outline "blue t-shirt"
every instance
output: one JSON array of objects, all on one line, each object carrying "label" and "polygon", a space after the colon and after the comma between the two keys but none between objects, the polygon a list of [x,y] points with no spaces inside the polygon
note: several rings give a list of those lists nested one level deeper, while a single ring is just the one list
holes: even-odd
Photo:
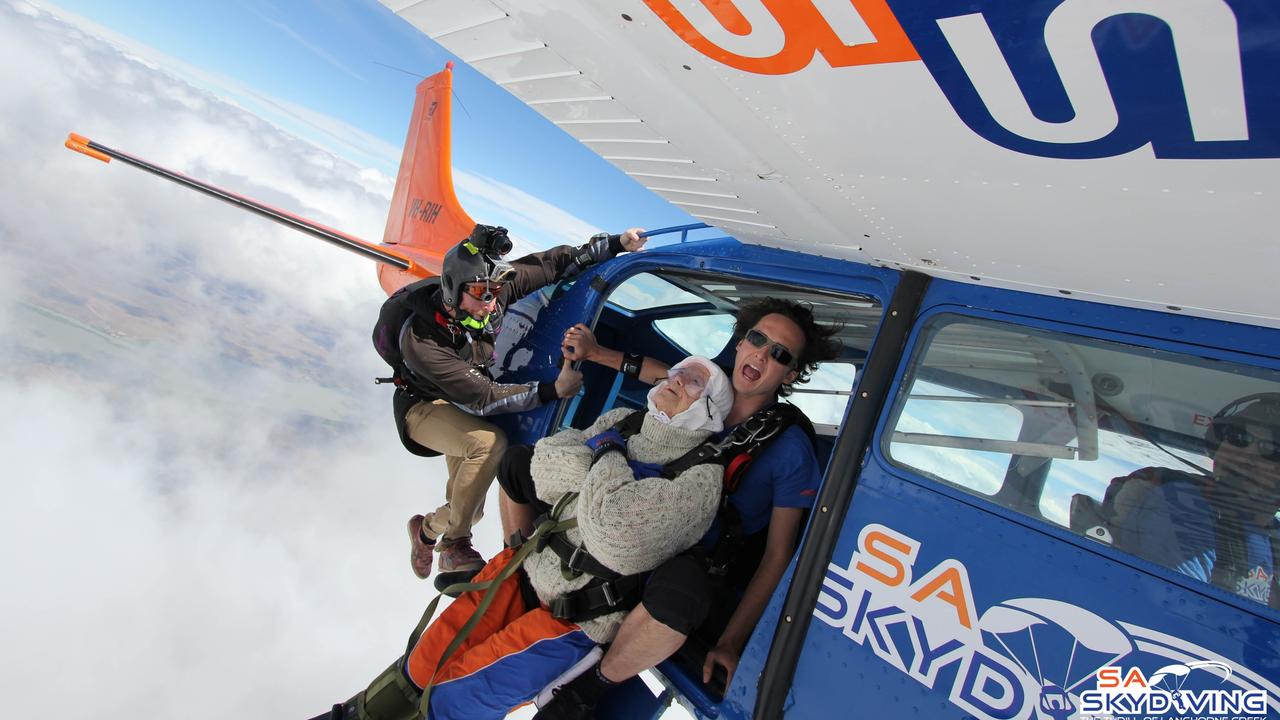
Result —
[{"label": "blue t-shirt", "polygon": [[1237,581],[1235,592],[1265,605],[1269,603],[1272,586],[1272,576],[1276,570],[1270,534],[1260,531],[1249,533],[1245,538],[1248,573]]},{"label": "blue t-shirt", "polygon": [[[1162,483],[1144,496],[1139,504],[1132,509],[1131,524],[1117,529],[1116,540],[1117,547],[1206,583],[1210,583],[1216,559],[1216,515],[1204,493],[1202,482],[1184,477],[1177,477]],[[1276,569],[1272,551],[1271,534],[1277,531],[1275,527],[1265,528],[1244,524],[1244,538],[1247,573],[1236,581],[1233,592],[1266,605],[1269,600],[1272,576]]]},{"label": "blue t-shirt", "polygon": [[[743,533],[749,535],[761,531],[769,524],[773,507],[810,508],[814,502],[820,480],[820,473],[812,445],[804,431],[799,426],[791,425],[767,447],[750,465],[741,479],[737,490],[729,496],[729,501],[742,517]],[[719,537],[719,516],[699,544],[708,547]]]}]

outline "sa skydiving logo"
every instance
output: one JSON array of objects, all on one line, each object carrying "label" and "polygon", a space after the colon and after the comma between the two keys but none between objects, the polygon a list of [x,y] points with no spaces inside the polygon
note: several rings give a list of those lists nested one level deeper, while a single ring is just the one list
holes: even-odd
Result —
[{"label": "sa skydiving logo", "polygon": [[1157,158],[1280,158],[1280,74],[1272,71],[1280,57],[1280,19],[1271,3],[1236,0],[741,0],[674,3],[670,0],[644,0],[657,16],[692,48],[717,61],[746,72],[777,75],[798,72],[824,60],[831,68],[922,61],[960,118],[975,134],[1015,152],[1047,157],[1080,159],[1118,156],[1149,145]]},{"label": "sa skydiving logo", "polygon": [[861,529],[856,550],[845,566],[833,563],[828,567],[814,617],[923,686],[946,694],[950,702],[972,715],[993,720],[1066,720],[1070,718],[1260,718],[1280,711],[1280,688],[1248,669],[1225,661],[1202,647],[1138,625],[1110,621],[1082,607],[1050,598],[1011,598],[982,609],[976,605],[967,567],[956,559],[946,558],[931,568],[916,567],[922,543],[887,526],[872,523]]},{"label": "sa skydiving logo", "polygon": [[[1232,676],[1231,667],[1222,661],[1206,660],[1166,665],[1147,677],[1139,667],[1106,666],[1096,671],[1097,689],[1083,692],[1080,697],[1082,714],[1124,717],[1174,714],[1181,716],[1241,716],[1266,717],[1268,696],[1262,690],[1221,689]],[[1209,674],[1218,687],[1200,690],[1186,689],[1196,670]]]}]

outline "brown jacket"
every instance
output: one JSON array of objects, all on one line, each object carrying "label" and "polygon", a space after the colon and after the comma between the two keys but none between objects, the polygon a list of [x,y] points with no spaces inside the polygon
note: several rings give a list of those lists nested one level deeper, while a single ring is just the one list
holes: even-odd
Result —
[{"label": "brown jacket", "polygon": [[528,410],[555,400],[554,381],[514,384],[497,382],[489,371],[494,362],[494,341],[501,328],[502,315],[509,304],[542,287],[574,276],[590,265],[613,257],[623,249],[617,236],[600,235],[578,248],[559,246],[512,261],[515,275],[498,297],[497,307],[484,331],[469,331],[452,320],[444,310],[440,291],[436,291],[430,302],[433,316],[420,312],[405,323],[400,335],[400,347],[416,396],[423,399],[444,399],[475,415],[484,416]]}]

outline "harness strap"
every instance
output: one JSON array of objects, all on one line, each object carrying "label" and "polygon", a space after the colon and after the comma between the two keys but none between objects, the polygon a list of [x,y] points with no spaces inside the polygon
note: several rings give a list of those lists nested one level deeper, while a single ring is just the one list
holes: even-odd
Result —
[{"label": "harness strap", "polygon": [[639,602],[644,583],[644,575],[621,576],[615,579],[595,578],[588,585],[551,601],[549,607],[551,614],[558,619],[579,623],[590,620],[615,611],[630,609]]},{"label": "harness strap", "polygon": [[727,502],[727,495],[720,512],[721,528],[720,534],[711,550],[706,557],[709,575],[720,577],[726,576],[731,565],[737,557],[744,543],[745,537],[744,527],[741,514],[735,506]]},{"label": "harness strap", "polygon": [[641,410],[637,409],[616,423],[611,428],[620,434],[624,439],[628,439],[636,434],[641,430],[647,410]]},{"label": "harness strap", "polygon": [[615,580],[623,576],[598,561],[589,553],[584,545],[576,545],[569,541],[565,534],[561,533],[550,537],[546,544],[561,560],[561,568],[566,580],[573,580],[585,573],[606,580]]}]

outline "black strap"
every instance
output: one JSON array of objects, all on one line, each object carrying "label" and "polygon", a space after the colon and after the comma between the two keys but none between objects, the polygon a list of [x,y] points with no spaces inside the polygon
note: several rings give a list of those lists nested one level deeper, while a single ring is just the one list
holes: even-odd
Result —
[{"label": "black strap", "polygon": [[744,453],[754,459],[791,425],[799,424],[805,431],[811,442],[815,442],[812,425],[802,411],[788,403],[776,403],[757,412],[736,427],[722,441],[703,443],[685,455],[664,465],[662,475],[671,479],[693,466],[714,461],[727,467],[734,458]]},{"label": "black strap", "polygon": [[554,617],[574,623],[579,623],[594,619],[609,613],[633,608],[640,601],[644,585],[645,576],[640,574],[620,577],[615,579],[595,578],[585,586],[555,599],[549,603],[549,609]]},{"label": "black strap", "polygon": [[620,367],[620,372],[625,376],[634,378],[638,378],[642,368],[644,356],[639,353],[625,353]]},{"label": "black strap", "polygon": [[634,411],[613,425],[611,429],[619,433],[624,439],[628,439],[636,434],[641,430],[647,410],[641,409]]},{"label": "black strap", "polygon": [[[673,479],[690,468],[700,464],[713,462],[727,466],[733,458],[745,452],[754,458],[793,424],[800,424],[811,441],[816,443],[812,425],[802,411],[788,403],[776,403],[757,412],[736,427],[723,440],[704,442],[684,455],[663,465],[661,474],[664,478]],[[611,429],[628,439],[639,432],[642,427],[647,410],[636,410],[613,425]]]},{"label": "black strap", "polygon": [[434,457],[442,454],[438,451],[418,443],[410,437],[406,417],[409,410],[418,403],[424,400],[407,388],[397,383],[396,389],[393,395],[393,413],[396,429],[403,446],[412,454],[423,457]]},{"label": "black strap", "polygon": [[553,551],[561,560],[561,569],[569,580],[587,574],[608,580],[614,580],[623,576],[602,564],[589,553],[584,545],[576,545],[570,541],[564,533],[548,536],[545,546]]},{"label": "black strap", "polygon": [[745,535],[741,514],[734,505],[725,501],[719,513],[720,523],[720,533],[710,551],[706,556],[709,574],[716,577],[723,577],[727,575],[730,567],[738,557],[740,551],[745,542]]}]

